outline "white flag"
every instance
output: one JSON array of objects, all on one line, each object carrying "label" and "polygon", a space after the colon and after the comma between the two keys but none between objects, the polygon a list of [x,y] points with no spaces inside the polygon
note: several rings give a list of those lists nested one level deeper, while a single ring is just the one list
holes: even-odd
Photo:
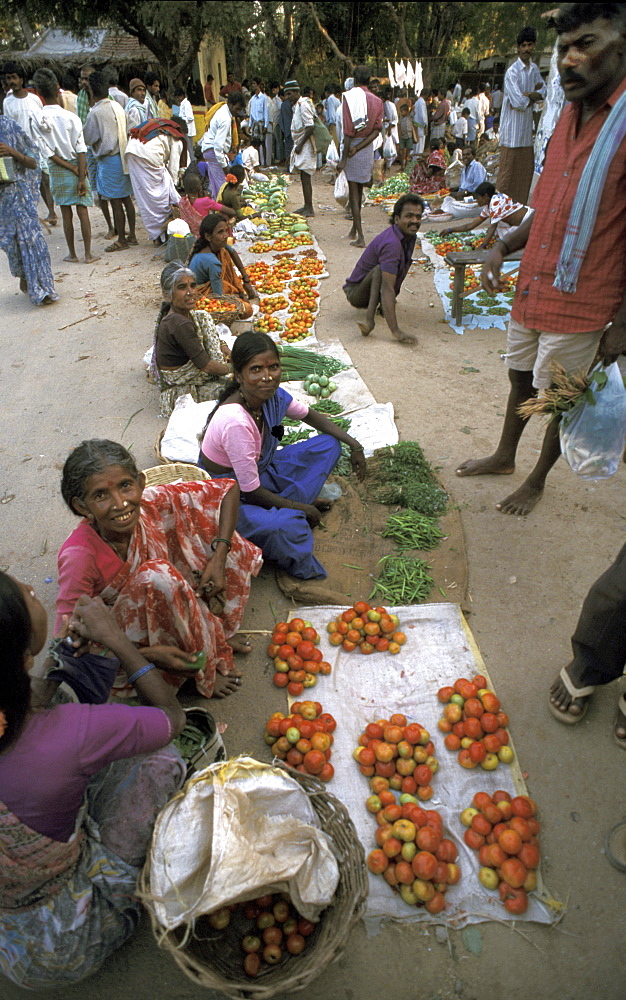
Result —
[{"label": "white flag", "polygon": [[420,95],[423,89],[423,80],[422,65],[420,61],[416,61],[415,66],[415,81],[414,86],[416,97]]},{"label": "white flag", "polygon": [[388,71],[389,83],[392,88],[396,86],[394,74],[389,59],[387,63]]},{"label": "white flag", "polygon": [[415,76],[413,68],[410,62],[407,60],[406,74],[406,78],[405,82],[408,87],[414,87],[415,81]]},{"label": "white flag", "polygon": [[398,63],[396,60],[395,65],[395,71],[396,85],[399,87],[403,86],[405,78],[405,71],[404,66],[402,62]]}]

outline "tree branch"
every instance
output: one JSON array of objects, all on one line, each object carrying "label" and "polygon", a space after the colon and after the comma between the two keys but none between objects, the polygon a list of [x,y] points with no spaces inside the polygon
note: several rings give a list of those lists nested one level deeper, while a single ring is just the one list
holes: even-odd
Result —
[{"label": "tree branch", "polygon": [[382,5],[389,10],[391,18],[398,30],[398,37],[399,47],[401,54],[404,58],[413,59],[413,54],[409,47],[406,35],[406,20],[407,4],[403,2],[401,6],[401,14],[397,11],[393,2],[383,2]]},{"label": "tree branch", "polygon": [[320,22],[314,2],[308,2],[306,5],[311,13],[315,24],[324,39],[338,59],[348,65],[352,71],[356,65],[350,57],[341,52],[337,45]]}]

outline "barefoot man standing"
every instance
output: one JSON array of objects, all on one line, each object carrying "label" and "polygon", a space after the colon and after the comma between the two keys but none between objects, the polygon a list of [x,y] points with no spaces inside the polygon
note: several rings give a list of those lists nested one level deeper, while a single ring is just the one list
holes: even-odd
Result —
[{"label": "barefoot man standing", "polygon": [[[568,106],[564,110],[554,132],[533,201],[534,216],[496,245],[482,268],[483,288],[492,293],[499,288],[500,267],[507,254],[525,247],[508,333],[506,360],[511,386],[501,438],[493,456],[464,462],[456,471],[459,476],[514,473],[516,451],[527,421],[518,415],[518,406],[551,384],[551,367],[556,361],[570,373],[588,371],[598,353],[606,363],[616,359],[626,346],[626,4],[573,4],[562,4],[553,19],[558,36],[558,66]],[[550,421],[537,464],[520,488],[495,506],[506,514],[527,515],[541,498],[548,473],[560,455],[559,421]]]},{"label": "barefoot man standing", "polygon": [[401,330],[398,325],[396,315],[396,298],[411,265],[413,252],[425,205],[420,195],[407,194],[400,197],[394,207],[390,226],[369,244],[344,286],[344,291],[349,302],[354,308],[367,308],[365,321],[357,323],[362,335],[367,337],[374,328],[376,310],[379,306],[394,337],[404,343],[417,343],[416,337]]},{"label": "barefoot man standing", "polygon": [[337,169],[344,170],[349,186],[349,207],[353,225],[349,235],[352,245],[359,247],[365,247],[361,218],[363,187],[371,181],[374,158],[373,142],[380,134],[383,121],[383,102],[367,88],[371,74],[366,66],[356,66],[354,74],[354,87],[343,94],[343,154]]}]

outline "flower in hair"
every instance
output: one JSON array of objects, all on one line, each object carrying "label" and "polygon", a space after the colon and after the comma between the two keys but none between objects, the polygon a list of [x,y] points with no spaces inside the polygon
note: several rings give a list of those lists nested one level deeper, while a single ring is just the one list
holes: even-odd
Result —
[{"label": "flower in hair", "polygon": [[233,174],[232,173],[228,173],[227,175],[226,173],[226,181],[230,184],[237,184],[239,183],[239,179]]},{"label": "flower in hair", "polygon": [[0,710],[0,739],[4,734],[8,725],[7,721],[6,716],[3,710]]}]

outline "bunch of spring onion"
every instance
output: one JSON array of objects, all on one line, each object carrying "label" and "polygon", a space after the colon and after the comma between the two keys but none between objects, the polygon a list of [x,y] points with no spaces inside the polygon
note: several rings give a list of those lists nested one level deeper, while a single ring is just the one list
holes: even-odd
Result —
[{"label": "bunch of spring onion", "polygon": [[311,351],[285,344],[277,346],[282,368],[282,381],[303,381],[308,377],[317,375],[325,376],[330,379],[340,371],[346,370],[350,367],[332,357],[315,353]]}]

